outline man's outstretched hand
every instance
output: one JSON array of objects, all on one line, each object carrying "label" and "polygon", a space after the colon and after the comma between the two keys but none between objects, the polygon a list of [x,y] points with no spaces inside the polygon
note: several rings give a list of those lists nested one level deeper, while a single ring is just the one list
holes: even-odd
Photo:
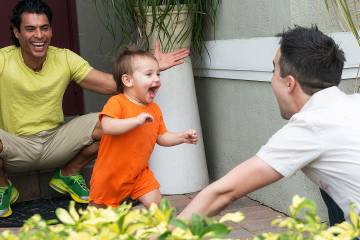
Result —
[{"label": "man's outstretched hand", "polygon": [[159,65],[161,71],[165,70],[179,64],[182,64],[187,56],[189,56],[190,52],[188,49],[184,48],[174,51],[166,53],[162,52],[160,46],[160,42],[158,39],[155,44],[154,56],[155,56],[158,61]]}]

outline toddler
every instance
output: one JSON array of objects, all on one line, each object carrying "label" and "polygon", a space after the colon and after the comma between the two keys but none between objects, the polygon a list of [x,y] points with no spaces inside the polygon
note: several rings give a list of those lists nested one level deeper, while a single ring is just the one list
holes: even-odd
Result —
[{"label": "toddler", "polygon": [[118,86],[120,93],[110,98],[99,115],[103,132],[99,148],[98,157],[95,163],[90,183],[90,203],[95,206],[109,206],[116,207],[129,196],[140,201],[144,206],[149,207],[151,203],[159,203],[161,198],[158,182],[149,168],[148,163],[150,156],[156,143],[162,146],[172,146],[184,143],[197,144],[197,132],[191,129],[179,133],[175,133],[167,131],[159,106],[153,101],[161,85],[159,74],[159,66],[155,57],[150,53],[144,51],[127,49],[116,60],[113,74]]}]

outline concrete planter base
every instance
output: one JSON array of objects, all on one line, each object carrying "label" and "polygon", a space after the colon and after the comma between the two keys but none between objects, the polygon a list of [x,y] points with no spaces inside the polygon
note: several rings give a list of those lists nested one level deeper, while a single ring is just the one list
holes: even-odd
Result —
[{"label": "concrete planter base", "polygon": [[150,166],[161,185],[160,190],[162,194],[180,194],[198,191],[208,184],[208,176],[199,115],[195,89],[191,61],[188,57],[184,63],[165,71],[161,72],[161,77],[162,85],[155,102],[159,104],[164,116],[164,120],[169,131],[176,132],[180,132],[190,128],[195,129],[198,133],[199,139],[197,145],[183,144],[169,148],[157,146],[155,148],[150,161]]}]

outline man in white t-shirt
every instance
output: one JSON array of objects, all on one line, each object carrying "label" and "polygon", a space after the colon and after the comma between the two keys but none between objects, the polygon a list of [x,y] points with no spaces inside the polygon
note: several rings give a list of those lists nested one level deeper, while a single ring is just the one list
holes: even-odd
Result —
[{"label": "man in white t-shirt", "polygon": [[280,46],[273,61],[274,67],[272,82],[272,88],[280,108],[281,116],[289,121],[284,127],[274,134],[264,146],[254,156],[238,165],[227,174],[201,191],[178,217],[185,218],[190,218],[193,213],[208,215],[214,215],[234,200],[243,196],[257,189],[294,174],[297,170],[301,170],[339,205],[346,217],[348,214],[350,202],[360,205],[360,111],[357,110],[360,105],[360,98],[359,94],[347,95],[338,89],[345,59],[343,52],[333,40],[318,30],[316,26],[309,28],[296,26],[280,35]]}]

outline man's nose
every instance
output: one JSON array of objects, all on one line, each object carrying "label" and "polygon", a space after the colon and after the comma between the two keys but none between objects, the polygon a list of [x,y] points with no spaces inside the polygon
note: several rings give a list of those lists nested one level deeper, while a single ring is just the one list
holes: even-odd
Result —
[{"label": "man's nose", "polygon": [[35,37],[40,38],[41,38],[43,34],[40,28],[36,28],[35,31]]}]

